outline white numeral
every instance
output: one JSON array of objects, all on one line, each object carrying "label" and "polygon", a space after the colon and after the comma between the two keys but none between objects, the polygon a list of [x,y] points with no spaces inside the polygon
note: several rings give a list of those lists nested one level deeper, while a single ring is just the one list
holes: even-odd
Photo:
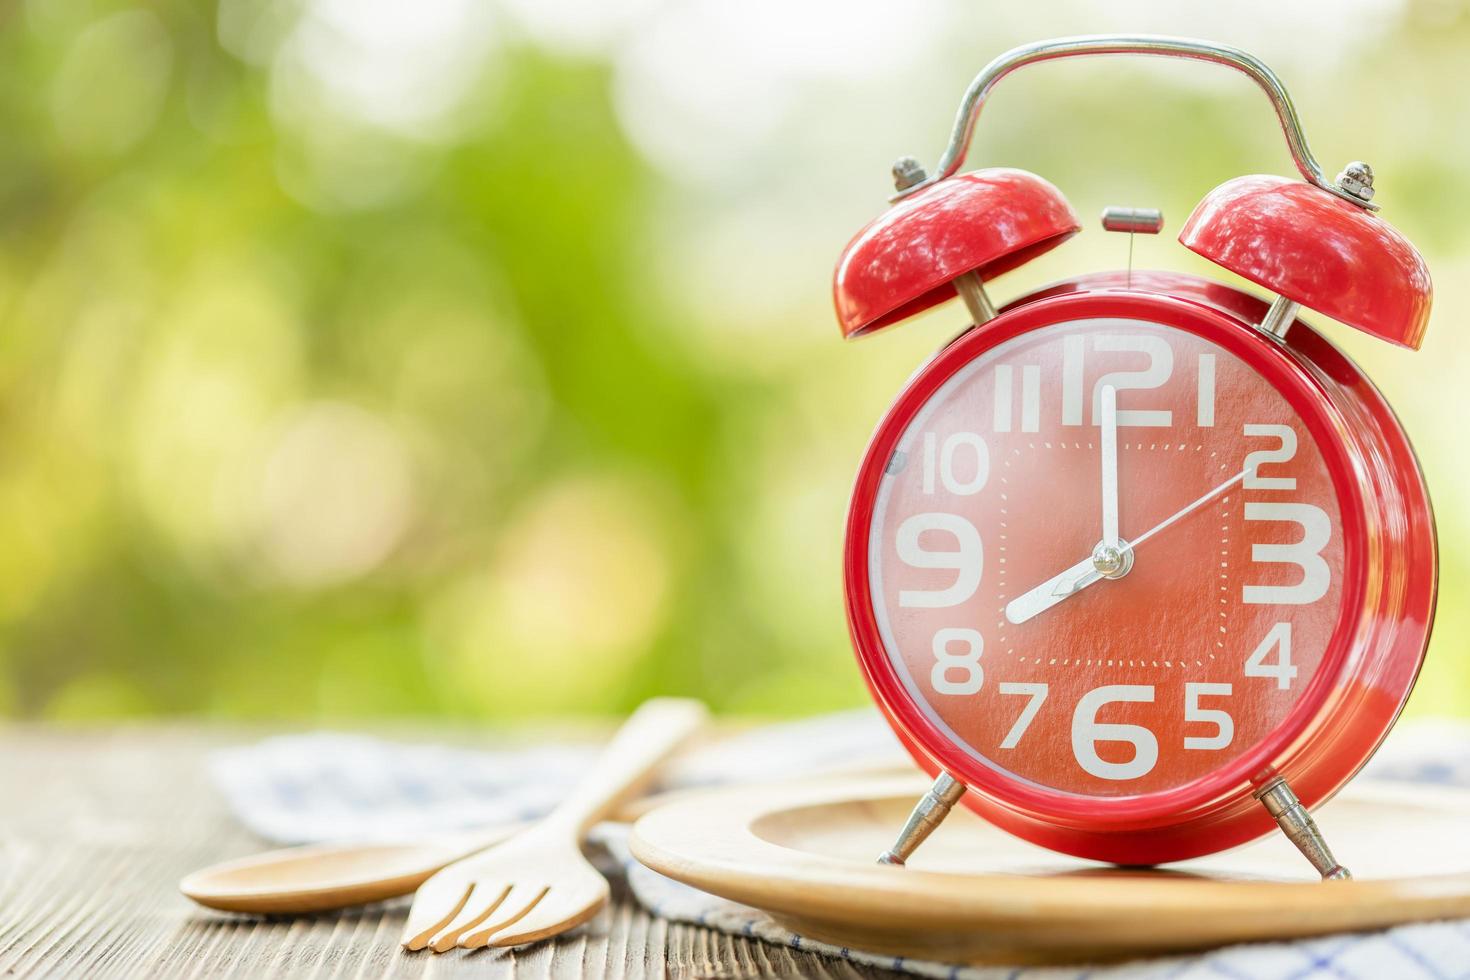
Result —
[{"label": "white numeral", "polygon": [[1081,425],[1083,421],[1084,353],[1084,337],[1080,335],[1070,335],[1063,339],[1063,364],[1062,421],[1064,425]]},{"label": "white numeral", "polygon": [[[988,446],[981,436],[970,432],[957,432],[945,439],[942,449],[936,450],[937,438],[934,432],[925,433],[923,444],[924,460],[922,487],[924,494],[934,494],[936,468],[940,483],[949,494],[960,496],[977,494],[987,484],[989,472]],[[965,467],[974,471],[968,479],[956,475],[956,456],[963,451],[969,458]]]},{"label": "white numeral", "polygon": [[[1275,624],[1248,658],[1244,667],[1244,676],[1276,678],[1278,690],[1289,690],[1293,679],[1298,675],[1298,669],[1291,661],[1291,623],[1284,622]],[[1274,650],[1278,651],[1276,663],[1267,663],[1266,658]]]},{"label": "white numeral", "polygon": [[[1091,775],[1107,780],[1126,780],[1140,777],[1153,770],[1158,758],[1158,741],[1149,729],[1138,725],[1097,722],[1096,715],[1103,706],[1117,702],[1154,702],[1154,687],[1145,685],[1109,685],[1090,691],[1079,700],[1073,717],[1071,739],[1074,756],[1081,767]],[[1097,755],[1095,744],[1100,741],[1127,742],[1134,747],[1133,759],[1123,763],[1107,762]]]},{"label": "white numeral", "polygon": [[1295,585],[1282,586],[1244,585],[1242,594],[1244,603],[1259,604],[1305,604],[1313,602],[1325,595],[1330,585],[1330,568],[1320,554],[1331,538],[1331,522],[1325,512],[1314,504],[1274,502],[1270,503],[1246,503],[1244,514],[1246,520],[1274,521],[1291,521],[1301,526],[1304,535],[1300,541],[1288,544],[1258,543],[1252,545],[1252,560],[1256,562],[1293,563],[1302,569],[1302,580]]},{"label": "white numeral", "polygon": [[1197,424],[1201,427],[1213,427],[1215,419],[1215,369],[1216,359],[1214,354],[1203,353],[1198,356],[1198,379]]},{"label": "white numeral", "polygon": [[[1149,366],[1143,370],[1111,372],[1102,376],[1094,387],[1091,405],[1094,424],[1100,423],[1100,396],[1102,387],[1112,386],[1119,392],[1136,389],[1156,389],[1167,383],[1172,373],[1174,353],[1164,338],[1148,335],[1097,335],[1094,339],[1094,349],[1105,352],[1135,352],[1148,354]],[[1117,411],[1117,426],[1165,427],[1172,425],[1172,412],[1168,410],[1121,410]]]},{"label": "white numeral", "polygon": [[1185,708],[1184,719],[1186,723],[1196,722],[1216,725],[1216,734],[1209,736],[1185,736],[1183,747],[1187,750],[1216,750],[1228,747],[1233,740],[1234,730],[1233,718],[1224,710],[1202,708],[1199,703],[1200,697],[1217,696],[1229,696],[1232,692],[1232,685],[1219,683],[1185,683]]},{"label": "white numeral", "polygon": [[1037,715],[1048,694],[1048,685],[1044,683],[1003,682],[997,687],[1001,695],[1024,695],[1030,698],[1010,730],[1000,745],[1000,749],[1012,749],[1017,745]]},{"label": "white numeral", "polygon": [[[907,565],[917,568],[954,570],[956,574],[954,581],[949,587],[935,591],[917,590],[899,590],[900,607],[925,608],[940,608],[958,605],[973,596],[981,581],[983,558],[981,538],[973,523],[958,515],[939,512],[927,512],[914,515],[903,522],[897,531],[896,546],[898,555]],[[938,551],[926,549],[921,540],[924,532],[952,534],[956,544],[955,549]]]},{"label": "white numeral", "polygon": [[1247,454],[1244,467],[1246,472],[1243,482],[1243,489],[1276,490],[1295,490],[1297,483],[1295,477],[1263,477],[1259,475],[1260,467],[1265,464],[1283,463],[1293,459],[1297,449],[1297,435],[1289,425],[1263,424],[1246,424],[1244,428],[1244,435],[1250,437],[1268,437],[1278,439],[1280,444],[1275,450],[1260,450]]},{"label": "white numeral", "polygon": [[[1147,354],[1148,366],[1139,370],[1110,372],[1099,378],[1093,386],[1091,402],[1093,424],[1099,424],[1101,389],[1110,385],[1118,391],[1159,389],[1171,380],[1174,364],[1173,350],[1165,338],[1144,334],[1099,334],[1092,337],[1092,348],[1098,352]],[[1083,425],[1086,346],[1085,337],[1073,334],[1063,339],[1062,372],[1062,424],[1072,426]],[[1212,353],[1198,354],[1196,378],[1197,389],[1196,424],[1201,427],[1215,426],[1217,356]],[[1173,424],[1172,409],[1120,409],[1117,416],[1118,426],[1167,427]],[[1002,368],[997,368],[996,409],[997,431],[1009,431],[1011,416],[1011,384],[1010,369],[1001,377]]]},{"label": "white numeral", "polygon": [[[983,638],[976,630],[964,628],[941,628],[935,633],[932,649],[936,661],[931,671],[931,683],[937,693],[949,695],[969,695],[977,693],[981,688],[984,676],[979,660],[983,650]],[[966,649],[961,653],[951,653],[949,647],[951,643],[962,643]],[[961,671],[965,675],[959,680],[952,680],[950,671]]]},{"label": "white numeral", "polygon": [[[1039,365],[1023,365],[1022,370],[1021,432],[1038,432],[1040,417],[1041,370]],[[1013,367],[1009,365],[998,365],[995,369],[994,431],[1009,432],[1012,428],[1013,390]]]}]

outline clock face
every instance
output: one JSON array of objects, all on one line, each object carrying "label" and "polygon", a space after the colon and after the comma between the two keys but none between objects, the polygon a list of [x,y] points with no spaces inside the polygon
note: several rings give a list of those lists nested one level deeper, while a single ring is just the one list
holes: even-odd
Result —
[{"label": "clock face", "polygon": [[1031,330],[978,355],[945,382],[906,426],[878,484],[868,536],[868,584],[882,650],[917,709],[977,764],[1033,786],[1083,796],[1128,796],[1174,789],[1229,764],[1280,727],[1322,669],[1344,613],[1345,544],[1339,494],[1310,430],[1282,393],[1234,353],[1197,334],[1140,319],[1080,319]]}]

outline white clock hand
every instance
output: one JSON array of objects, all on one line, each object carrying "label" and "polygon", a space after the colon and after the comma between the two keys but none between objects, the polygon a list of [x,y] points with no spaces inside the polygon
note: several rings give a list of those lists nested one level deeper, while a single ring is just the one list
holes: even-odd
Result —
[{"label": "white clock hand", "polygon": [[1062,601],[1091,582],[1086,580],[1090,573],[1102,577],[1097,571],[1090,556],[1007,603],[1005,613],[1007,620],[1013,624],[1021,624]]},{"label": "white clock hand", "polygon": [[1135,548],[1142,543],[1167,528],[1193,511],[1221,494],[1238,482],[1249,472],[1249,467],[1240,471],[1229,479],[1206,493],[1125,545],[1125,550]]},{"label": "white clock hand", "polygon": [[[1013,624],[1023,623],[1105,577],[1096,567],[1092,558],[1088,557],[1013,600],[1005,608],[1006,618]],[[1130,551],[1229,489],[1246,475],[1248,470],[1244,469],[1232,477],[1182,508],[1132,541],[1123,543],[1122,551]]]},{"label": "white clock hand", "polygon": [[1110,385],[1101,388],[1101,484],[1102,542],[1114,548],[1120,548],[1118,481],[1116,389]]}]

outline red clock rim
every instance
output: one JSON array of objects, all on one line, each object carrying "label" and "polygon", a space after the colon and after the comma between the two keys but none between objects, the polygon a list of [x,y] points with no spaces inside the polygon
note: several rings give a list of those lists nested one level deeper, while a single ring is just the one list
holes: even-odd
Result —
[{"label": "red clock rim", "polygon": [[[1248,325],[1218,311],[1160,294],[1112,292],[1059,295],[1018,307],[951,343],[913,376],[878,425],[860,466],[847,521],[845,569],[848,620],[857,658],[869,686],[892,725],[929,758],[975,791],[1006,807],[1084,829],[1141,829],[1181,822],[1211,803],[1234,795],[1275,762],[1310,725],[1332,693],[1350,650],[1366,589],[1364,500],[1345,441],[1339,435],[1344,423],[1326,393],[1309,374],[1293,364],[1290,352]],[[917,708],[889,659],[877,627],[869,582],[868,540],[879,483],[888,460],[908,425],[939,388],[964,366],[988,350],[1033,329],[1078,320],[1110,317],[1146,320],[1197,334],[1241,358],[1271,384],[1302,418],[1322,454],[1338,497],[1344,532],[1344,583],[1340,611],[1324,659],[1313,679],[1286,717],[1264,738],[1222,767],[1186,783],[1149,793],[1114,797],[1092,796],[1040,787],[968,757]]]}]

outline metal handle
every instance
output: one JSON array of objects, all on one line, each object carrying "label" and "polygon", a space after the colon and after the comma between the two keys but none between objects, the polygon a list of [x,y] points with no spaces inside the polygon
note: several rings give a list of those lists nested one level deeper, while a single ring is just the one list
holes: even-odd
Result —
[{"label": "metal handle", "polygon": [[[996,83],[1010,72],[1033,63],[1083,55],[1130,54],[1176,57],[1217,63],[1238,70],[1252,79],[1268,95],[1279,119],[1296,167],[1307,181],[1357,205],[1377,210],[1367,200],[1371,195],[1371,183],[1365,196],[1359,196],[1329,180],[1312,154],[1289,94],[1271,69],[1253,55],[1236,48],[1193,39],[1143,35],[1094,35],[1059,38],[1017,47],[997,57],[971,82],[960,104],[950,140],[934,173],[901,187],[891,200],[897,200],[954,174],[963,163],[981,108]],[[895,166],[896,175],[904,168]]]}]

